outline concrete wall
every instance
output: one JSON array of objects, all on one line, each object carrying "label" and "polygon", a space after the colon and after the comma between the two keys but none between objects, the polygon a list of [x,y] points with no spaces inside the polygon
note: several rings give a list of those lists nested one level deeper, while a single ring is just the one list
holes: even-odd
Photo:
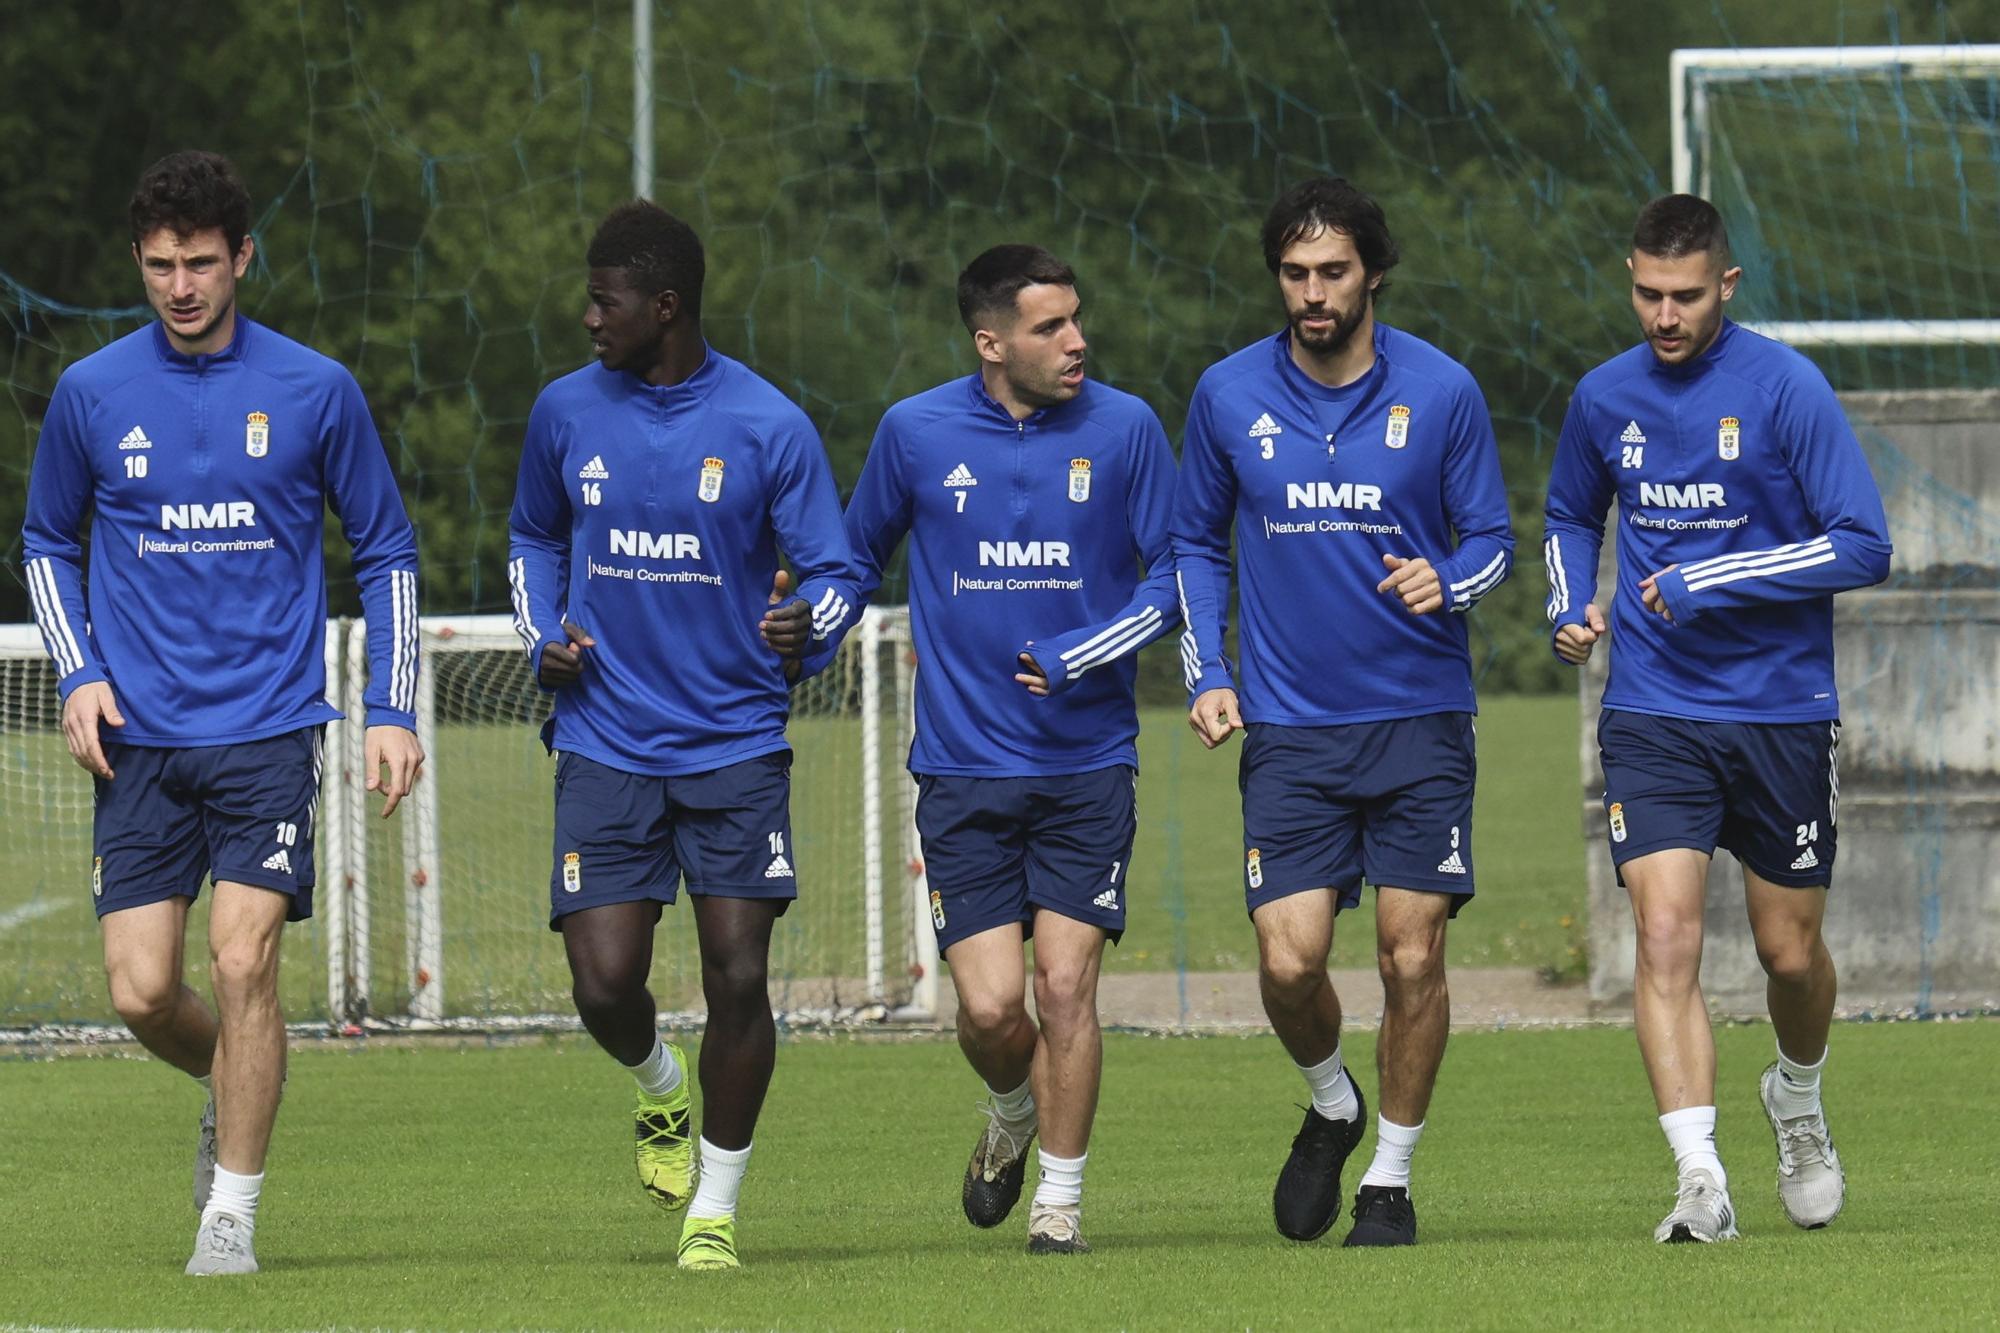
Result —
[{"label": "concrete wall", "polygon": [[[2000,1008],[2000,391],[1843,394],[1884,496],[1896,553],[1891,578],[1883,587],[1844,594],[1836,600],[1836,660],[1844,723],[1840,752],[1839,846],[1827,924],[1827,938],[1840,974],[1840,1012],[1904,1013]],[[1624,1012],[1630,1005],[1634,938],[1629,902],[1615,880],[1606,839],[1595,731],[1607,659],[1599,652],[1581,680],[1582,818],[1588,844],[1592,1003],[1600,1012]],[[1711,1008],[1720,1013],[1755,1017],[1765,1012],[1764,981],[1744,914],[1740,870],[1729,854],[1718,852],[1709,878],[1702,980]],[[1609,524],[1600,586],[1608,586],[1614,567]]]}]

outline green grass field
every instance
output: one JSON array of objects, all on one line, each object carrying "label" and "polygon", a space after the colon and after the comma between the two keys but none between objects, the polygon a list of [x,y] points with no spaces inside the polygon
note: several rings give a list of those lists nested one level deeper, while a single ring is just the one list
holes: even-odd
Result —
[{"label": "green grass field", "polygon": [[[1830,1230],[1803,1234],[1784,1221],[1772,1190],[1773,1150],[1753,1089],[1772,1045],[1768,1027],[1719,1031],[1723,1148],[1746,1239],[1716,1248],[1654,1246],[1649,1232],[1670,1201],[1671,1172],[1629,1032],[1603,1029],[1456,1035],[1415,1167],[1422,1244],[1406,1252],[1343,1252],[1331,1237],[1308,1247],[1283,1242],[1269,1222],[1269,1188],[1297,1123],[1301,1086],[1272,1038],[1111,1038],[1084,1205],[1092,1256],[1035,1259],[1023,1254],[1025,1209],[993,1233],[970,1229],[958,1210],[958,1178],[978,1127],[974,1080],[950,1043],[814,1039],[785,1042],[745,1191],[739,1231],[748,1267],[734,1275],[680,1275],[671,1262],[679,1227],[640,1196],[630,1162],[629,1081],[580,1039],[540,1039],[516,1046],[315,1047],[296,1052],[258,1229],[259,1278],[195,1283],[179,1275],[194,1235],[187,1180],[198,1090],[157,1062],[99,1058],[7,1062],[0,1070],[7,1129],[0,1155],[8,1207],[0,1213],[0,1324],[119,1327],[786,1328],[794,1327],[1947,1328],[1994,1323],[1995,1186],[2000,1150],[1989,1125],[2000,1078],[2000,1021],[1837,1027],[1828,1076],[1831,1119],[1851,1176],[1847,1209]],[[1352,1034],[1349,1060],[1371,1071],[1372,1038]]]},{"label": "green grass field", "polygon": [[[473,1015],[567,1011],[568,978],[558,939],[546,929],[551,764],[528,725],[441,726],[428,780],[439,784],[446,992],[452,1013]],[[1577,817],[1576,705],[1569,697],[1505,697],[1487,701],[1479,723],[1481,771],[1473,830],[1479,897],[1451,928],[1451,958],[1458,964],[1531,967],[1582,974],[1584,847]],[[1139,841],[1134,854],[1127,936],[1106,962],[1109,970],[1241,970],[1254,964],[1254,940],[1242,907],[1238,745],[1212,754],[1202,749],[1176,708],[1142,713]],[[89,785],[53,735],[0,736],[0,819],[11,835],[0,843],[0,1025],[108,1019],[89,898]],[[795,751],[793,820],[801,896],[773,939],[774,978],[803,977],[863,975],[862,831],[859,727],[851,717],[815,716],[803,706],[790,731]],[[407,999],[405,887],[399,869],[400,823],[371,820],[372,992],[375,1012],[396,1012]],[[303,1021],[327,1016],[324,923],[288,930],[283,988],[289,1015]],[[653,986],[669,1008],[698,1008],[698,971],[684,909],[660,931]],[[1364,965],[1372,954],[1372,899],[1342,924],[1335,952],[1339,965]],[[886,881],[893,891],[905,884],[896,848],[901,811],[883,811]],[[906,911],[892,910],[884,923],[890,971],[900,968],[911,928]],[[904,756],[885,741],[883,771],[900,774]],[[189,955],[198,988],[206,954],[198,946]],[[198,907],[191,937],[202,939],[206,909]]]}]

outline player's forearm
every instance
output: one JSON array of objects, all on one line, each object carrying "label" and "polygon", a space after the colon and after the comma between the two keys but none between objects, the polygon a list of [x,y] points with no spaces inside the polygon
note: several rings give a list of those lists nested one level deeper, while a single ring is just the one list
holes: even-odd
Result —
[{"label": "player's forearm", "polygon": [[1813,599],[1881,583],[1889,573],[1891,549],[1886,541],[1846,532],[1836,532],[1773,548],[1736,553],[1681,565],[1661,576],[1661,584],[1666,603],[1678,622],[1685,623],[1711,610],[1732,609]]},{"label": "player's forearm", "polygon": [[1552,526],[1545,534],[1543,545],[1544,570],[1549,590],[1545,608],[1547,617],[1553,627],[1585,623],[1585,607],[1596,599],[1596,574],[1602,535],[1586,531],[1557,529]]},{"label": "player's forearm", "polygon": [[364,696],[368,725],[395,725],[415,729],[416,681],[419,668],[417,573],[413,562],[403,567],[375,568],[365,576],[358,576],[366,622],[370,675]]}]

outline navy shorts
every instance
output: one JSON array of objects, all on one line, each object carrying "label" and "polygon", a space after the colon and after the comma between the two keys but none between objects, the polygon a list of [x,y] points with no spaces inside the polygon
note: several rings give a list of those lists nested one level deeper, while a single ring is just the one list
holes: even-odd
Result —
[{"label": "navy shorts", "polygon": [[1103,929],[1115,943],[1123,935],[1132,848],[1136,832],[1135,770],[1127,764],[1079,774],[1041,777],[999,778],[919,774],[916,817],[930,891],[930,909],[940,951],[985,930],[1017,922],[1031,935],[1036,907]]},{"label": "navy shorts", "polygon": [[217,746],[178,748],[123,744],[106,738],[103,748],[115,780],[95,779],[93,895],[98,916],[176,897],[197,898],[204,876],[280,892],[290,898],[288,921],[311,917],[314,881],[314,822],[319,793],[323,728],[316,725],[271,738]]},{"label": "navy shorts", "polygon": [[1838,722],[1750,723],[1698,721],[1606,709],[1599,718],[1598,739],[1606,783],[1604,800],[1614,866],[1668,848],[1690,848],[1710,855],[1720,845],[1766,881],[1805,888],[1830,885],[1836,850]]},{"label": "navy shorts", "polygon": [[789,773],[792,754],[788,750],[760,756],[707,772],[669,777],[628,773],[574,752],[559,753],[556,771],[554,858],[550,894],[550,929],[569,913],[629,901],[674,902],[683,875],[691,895],[779,900],[781,914],[796,896],[796,875],[789,817]]},{"label": "navy shorts", "polygon": [[1238,773],[1243,802],[1246,904],[1250,913],[1276,899],[1324,886],[1336,890],[1338,911],[1359,905],[1363,880],[1378,886],[1450,894],[1452,917],[1473,894],[1472,837],[1475,749],[1473,718],[1464,712],[1327,727],[1296,727],[1261,723],[1248,725]]}]

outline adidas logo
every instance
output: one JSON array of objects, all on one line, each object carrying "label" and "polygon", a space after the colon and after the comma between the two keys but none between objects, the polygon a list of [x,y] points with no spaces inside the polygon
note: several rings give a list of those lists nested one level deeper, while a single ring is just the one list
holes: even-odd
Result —
[{"label": "adidas logo", "polygon": [[784,855],[775,855],[763,874],[766,879],[785,878],[795,877],[793,869]]},{"label": "adidas logo", "polygon": [[1629,422],[1619,438],[1622,444],[1647,444],[1647,438],[1634,420]]},{"label": "adidas logo", "polygon": [[949,488],[965,487],[974,486],[978,484],[976,479],[965,464],[961,461],[944,480],[943,485]]},{"label": "adidas logo", "polygon": [[1258,439],[1275,436],[1282,434],[1282,428],[1276,424],[1268,413],[1262,413],[1249,428],[1248,433],[1250,439]]},{"label": "adidas logo", "polygon": [[153,446],[141,427],[135,425],[121,440],[118,447],[121,451],[142,450],[149,449]]},{"label": "adidas logo", "polygon": [[1116,910],[1117,906],[1117,896],[1115,888],[1103,891],[1093,899],[1093,904],[1101,909]]},{"label": "adidas logo", "polygon": [[1807,847],[1791,864],[1791,869],[1797,871],[1813,869],[1817,868],[1819,863],[1812,847]]},{"label": "adidas logo", "polygon": [[599,455],[594,457],[578,472],[579,479],[590,480],[604,480],[609,478],[609,474]]},{"label": "adidas logo", "polygon": [[262,863],[263,868],[269,870],[275,870],[288,875],[293,873],[288,854],[288,849],[280,848]]},{"label": "adidas logo", "polygon": [[1454,849],[1448,856],[1437,868],[1439,873],[1463,875],[1468,873],[1458,850]]}]

